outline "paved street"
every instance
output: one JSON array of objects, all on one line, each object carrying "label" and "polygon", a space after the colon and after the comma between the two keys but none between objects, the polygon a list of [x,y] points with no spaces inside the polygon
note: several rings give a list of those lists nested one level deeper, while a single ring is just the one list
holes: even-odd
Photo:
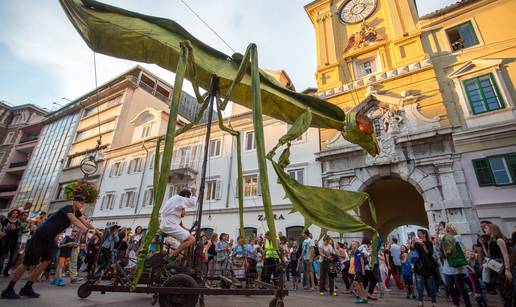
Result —
[{"label": "paved street", "polygon": [[[102,306],[117,307],[150,306],[151,300],[151,296],[142,294],[131,294],[109,293],[102,295],[99,293],[94,293],[87,299],[79,299],[75,293],[79,285],[68,285],[62,288],[50,285],[46,283],[37,283],[34,288],[43,296],[39,299],[23,299],[11,301],[4,300],[0,300],[0,306],[35,306],[39,307],[72,306]],[[343,285],[340,285],[339,296],[335,297],[331,297],[327,296],[323,297],[319,296],[318,292],[307,292],[303,291],[291,292],[285,300],[286,306],[297,306],[295,307],[308,306],[327,307],[334,306],[355,306],[354,299],[349,295],[341,293]],[[207,297],[206,302],[206,306],[213,307],[219,306],[236,307],[244,306],[253,307],[267,307],[271,297],[258,297],[228,296],[226,297]],[[417,306],[416,300],[408,300],[404,297],[404,293],[395,290],[386,294],[386,297],[377,301],[370,301],[369,305],[382,306],[394,306],[398,307],[407,306]],[[489,306],[501,306],[496,298],[490,298]],[[447,302],[443,299],[439,298],[438,306],[452,306],[452,304]],[[3,290],[7,282],[6,278],[0,278],[0,286]],[[24,284],[17,285],[17,290]]]}]

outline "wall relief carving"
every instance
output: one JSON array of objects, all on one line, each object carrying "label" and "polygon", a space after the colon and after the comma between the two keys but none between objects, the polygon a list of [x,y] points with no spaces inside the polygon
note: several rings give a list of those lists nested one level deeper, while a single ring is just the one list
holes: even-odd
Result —
[{"label": "wall relief carving", "polygon": [[[440,128],[439,117],[428,118],[421,114],[418,109],[418,102],[419,96],[405,92],[398,96],[384,93],[381,94],[371,89],[367,97],[361,103],[351,110],[360,114],[365,114],[372,119],[374,124],[380,149],[380,154],[375,157],[367,156],[365,163],[369,165],[395,163],[401,161],[403,157],[401,152],[396,150],[396,139],[400,136],[417,133]],[[328,142],[328,149],[334,149],[354,146],[342,138],[342,134],[338,133],[335,137]]]},{"label": "wall relief carving", "polygon": [[364,21],[361,25],[359,30],[349,37],[347,46],[345,47],[344,52],[356,50],[369,46],[373,45],[380,41],[384,39],[371,25]]}]

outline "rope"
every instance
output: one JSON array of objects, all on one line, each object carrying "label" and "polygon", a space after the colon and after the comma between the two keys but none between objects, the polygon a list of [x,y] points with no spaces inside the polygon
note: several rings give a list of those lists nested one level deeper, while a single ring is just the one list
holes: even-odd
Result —
[{"label": "rope", "polygon": [[236,52],[220,35],[205,21],[204,21],[202,17],[198,14],[183,0],[180,1],[198,18],[208,29],[209,29],[234,53],[236,53]]},{"label": "rope", "polygon": [[97,121],[99,133],[99,137],[97,143],[97,147],[101,147],[100,146],[102,142],[102,138],[100,120],[100,107],[99,109],[100,104],[98,102],[98,85],[97,70],[96,57],[96,53],[94,52],[93,51],[94,71],[95,90],[96,96],[96,100],[95,98],[97,105],[96,104],[97,112]]}]

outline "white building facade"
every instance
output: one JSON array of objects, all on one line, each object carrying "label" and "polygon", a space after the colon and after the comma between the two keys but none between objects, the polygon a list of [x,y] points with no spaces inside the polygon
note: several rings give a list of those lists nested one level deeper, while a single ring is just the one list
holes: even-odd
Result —
[{"label": "white building facade", "polygon": [[[105,152],[107,167],[101,180],[99,197],[92,218],[94,226],[102,228],[114,223],[133,229],[140,225],[146,229],[153,208],[152,191],[153,187],[154,155],[156,148],[156,137],[165,133],[168,114],[157,110],[147,109],[131,121],[135,126],[131,145],[118,147]],[[239,232],[238,211],[236,139],[218,128],[218,123],[214,121],[210,140],[202,221],[201,226],[208,232],[227,233],[235,239]],[[230,120],[233,129],[240,131],[242,140],[242,159],[244,180],[244,218],[246,237],[253,233],[261,234],[267,232],[259,183],[257,158],[251,112],[245,112],[225,120]],[[190,131],[176,138],[174,153],[165,199],[188,187],[200,185],[204,141],[206,133],[206,123],[196,126]],[[297,141],[292,144],[291,151],[290,165],[286,170],[296,179],[308,185],[321,186],[321,166],[315,159],[315,153],[319,151],[319,130],[311,128]],[[284,198],[282,187],[276,183],[277,176],[269,163],[269,181],[277,230],[291,239],[300,239],[304,226],[304,218],[298,213],[289,214],[292,208],[289,200]],[[287,131],[288,124],[264,116],[264,129],[266,148],[270,150]],[[195,219],[195,210],[191,210],[184,219],[185,226],[189,227]],[[155,127],[152,131],[143,133],[147,126]]]}]

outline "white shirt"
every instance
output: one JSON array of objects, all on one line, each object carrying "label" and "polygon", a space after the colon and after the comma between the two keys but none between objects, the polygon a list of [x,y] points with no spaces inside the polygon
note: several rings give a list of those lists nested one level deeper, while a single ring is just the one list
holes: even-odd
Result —
[{"label": "white shirt", "polygon": [[198,199],[194,196],[189,198],[183,197],[179,195],[175,195],[168,199],[165,203],[160,210],[161,219],[160,228],[163,229],[171,226],[172,225],[179,225],[181,222],[181,217],[182,209],[190,208],[194,208]]},{"label": "white shirt", "polygon": [[401,252],[400,247],[398,244],[394,243],[392,243],[390,249],[393,260],[393,264],[396,266],[401,266]]}]

